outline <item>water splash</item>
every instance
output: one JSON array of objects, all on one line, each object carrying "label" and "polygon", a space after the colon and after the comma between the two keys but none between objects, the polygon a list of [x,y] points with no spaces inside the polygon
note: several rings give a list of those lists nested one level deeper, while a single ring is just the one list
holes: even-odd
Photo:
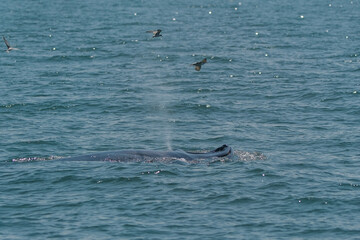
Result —
[{"label": "water splash", "polygon": [[51,156],[49,157],[32,157],[16,158],[12,159],[12,162],[27,162],[40,161],[44,161],[60,159],[62,157],[56,156]]},{"label": "water splash", "polygon": [[234,152],[234,156],[239,159],[237,160],[244,161],[252,161],[261,160],[265,160],[268,158],[263,153],[259,152],[251,152],[241,151],[235,150]]}]

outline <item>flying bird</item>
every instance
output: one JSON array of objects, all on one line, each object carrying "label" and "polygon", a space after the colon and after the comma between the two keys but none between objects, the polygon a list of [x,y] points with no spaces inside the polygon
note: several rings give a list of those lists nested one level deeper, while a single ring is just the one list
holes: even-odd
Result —
[{"label": "flying bird", "polygon": [[194,63],[191,65],[195,66],[195,70],[198,71],[200,71],[202,65],[206,63],[207,61],[207,60],[205,57],[202,61]]},{"label": "flying bird", "polygon": [[3,35],[3,39],[7,47],[7,50],[4,50],[8,53],[13,50],[18,50],[20,49],[11,47],[9,43]]},{"label": "flying bird", "polygon": [[145,31],[148,33],[152,33],[153,35],[153,39],[155,37],[159,37],[163,35],[160,34],[162,30],[158,29],[159,30],[155,30]]}]

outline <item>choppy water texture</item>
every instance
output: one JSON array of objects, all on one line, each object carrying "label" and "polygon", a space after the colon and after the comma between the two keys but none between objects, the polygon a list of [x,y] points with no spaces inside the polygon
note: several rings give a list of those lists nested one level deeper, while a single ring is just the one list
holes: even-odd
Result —
[{"label": "choppy water texture", "polygon": [[[360,0],[290,1],[230,0],[174,1],[93,0],[79,1],[14,1],[0,1],[0,31],[18,51],[0,52],[0,239],[283,239],[356,239],[360,233],[359,214],[360,120]],[[205,151],[218,147],[226,143],[236,150],[237,158],[195,163],[173,162],[140,162],[132,163],[51,161],[57,158],[110,150],[135,149]],[[209,60],[198,73],[191,64],[204,58]],[[146,30],[163,29],[161,38],[153,38]],[[5,51],[6,45],[0,42],[0,48]]]}]

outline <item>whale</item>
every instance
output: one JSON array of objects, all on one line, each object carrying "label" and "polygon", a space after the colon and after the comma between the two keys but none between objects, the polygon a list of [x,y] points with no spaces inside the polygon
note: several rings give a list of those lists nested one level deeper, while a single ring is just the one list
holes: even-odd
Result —
[{"label": "whale", "polygon": [[230,157],[233,155],[233,151],[231,147],[225,144],[213,150],[206,152],[187,152],[182,150],[168,151],[144,150],[125,150],[102,152],[63,158],[58,159],[64,161],[106,161],[125,162],[154,161],[158,160],[159,161],[167,159],[168,160],[182,160],[189,161],[205,159],[221,158],[226,157]]}]

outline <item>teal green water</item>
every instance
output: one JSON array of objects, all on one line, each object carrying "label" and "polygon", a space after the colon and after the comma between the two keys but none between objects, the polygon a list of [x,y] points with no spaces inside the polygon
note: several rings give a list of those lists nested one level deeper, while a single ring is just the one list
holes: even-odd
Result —
[{"label": "teal green water", "polygon": [[[26,1],[0,2],[0,33],[18,50],[7,53],[5,43],[0,43],[0,141],[0,239],[288,239],[357,239],[360,233],[359,213],[360,123],[359,97],[360,49],[360,4],[359,0],[319,1],[185,1],[103,1]],[[131,149],[205,151],[213,149],[227,143],[235,149],[236,158],[198,163],[174,162],[142,162],[132,163],[51,161],[58,158],[104,151]],[[198,73],[191,64],[204,58],[209,60]],[[162,29],[162,38],[153,38],[146,30]]]}]

